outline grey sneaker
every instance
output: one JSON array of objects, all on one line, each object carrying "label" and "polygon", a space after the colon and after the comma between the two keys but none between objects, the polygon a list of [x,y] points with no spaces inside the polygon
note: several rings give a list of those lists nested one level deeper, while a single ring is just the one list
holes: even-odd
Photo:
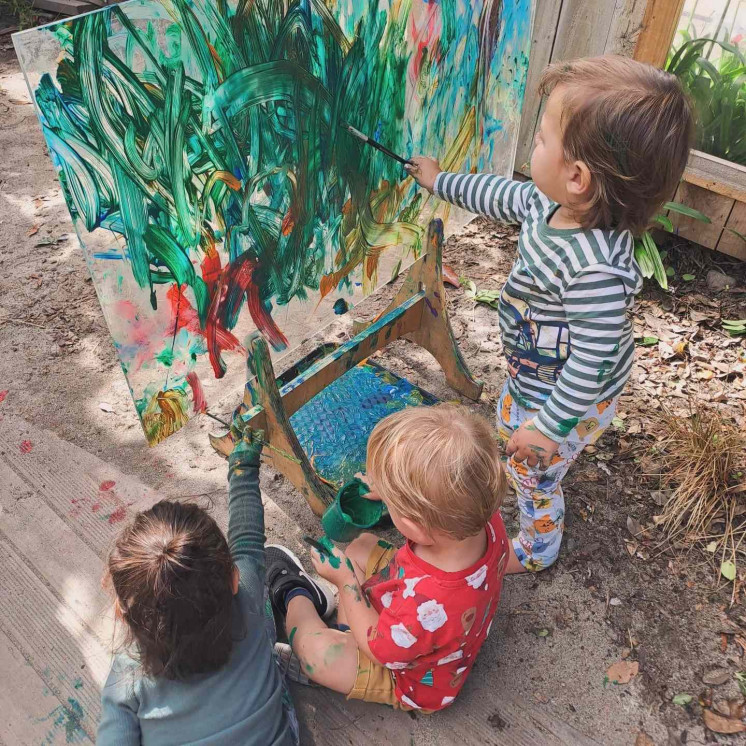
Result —
[{"label": "grey sneaker", "polygon": [[300,659],[295,654],[289,644],[280,642],[274,644],[274,650],[280,671],[287,680],[304,685],[310,686],[312,683],[308,676],[304,673]]}]

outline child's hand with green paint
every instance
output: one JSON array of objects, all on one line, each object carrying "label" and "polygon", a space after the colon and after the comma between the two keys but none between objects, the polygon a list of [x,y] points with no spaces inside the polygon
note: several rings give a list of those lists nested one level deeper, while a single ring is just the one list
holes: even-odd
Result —
[{"label": "child's hand with green paint", "polygon": [[327,537],[323,537],[318,543],[324,547],[323,553],[314,546],[311,550],[311,558],[314,569],[319,576],[340,588],[346,584],[356,580],[352,563],[342,550],[335,547]]},{"label": "child's hand with green paint", "polygon": [[263,430],[255,430],[248,426],[240,415],[235,415],[231,428],[231,435],[235,444],[231,455],[245,454],[245,462],[249,465],[259,466],[260,462],[260,456],[263,448],[264,434]]},{"label": "child's hand with green paint", "polygon": [[442,170],[437,159],[425,156],[416,156],[410,159],[411,165],[404,166],[405,170],[412,176],[419,185],[432,193],[433,192],[436,178]]}]

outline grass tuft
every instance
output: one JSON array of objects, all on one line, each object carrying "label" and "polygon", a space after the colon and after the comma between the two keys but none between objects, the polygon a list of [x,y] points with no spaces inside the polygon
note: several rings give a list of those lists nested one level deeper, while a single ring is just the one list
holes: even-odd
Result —
[{"label": "grass tuft", "polygon": [[[714,410],[701,408],[684,417],[665,411],[661,416],[662,439],[655,444],[660,456],[660,479],[663,486],[673,490],[657,522],[671,540],[687,546],[706,544],[708,551],[720,557],[720,568],[730,562],[736,568],[738,558],[746,555],[746,434]],[[734,595],[738,584],[734,582]]]}]

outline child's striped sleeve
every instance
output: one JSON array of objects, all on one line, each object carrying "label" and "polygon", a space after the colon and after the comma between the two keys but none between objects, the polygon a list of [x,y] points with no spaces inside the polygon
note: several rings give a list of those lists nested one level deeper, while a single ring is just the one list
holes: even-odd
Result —
[{"label": "child's striped sleeve", "polygon": [[482,215],[504,222],[521,223],[529,212],[530,198],[535,188],[533,182],[521,182],[490,174],[461,174],[442,172],[436,178],[433,191],[436,196],[457,206]]}]

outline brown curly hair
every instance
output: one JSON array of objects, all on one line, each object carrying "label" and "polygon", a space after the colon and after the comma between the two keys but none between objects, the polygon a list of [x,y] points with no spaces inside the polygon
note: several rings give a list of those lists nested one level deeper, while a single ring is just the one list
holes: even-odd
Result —
[{"label": "brown curly hair", "polygon": [[138,515],[120,534],[108,558],[107,577],[113,587],[127,632],[125,643],[130,647],[134,642],[144,675],[183,680],[190,675],[215,671],[228,661],[232,647],[233,562],[226,539],[214,519],[198,505],[164,500]]},{"label": "brown curly hair", "polygon": [[652,218],[666,200],[672,199],[687,162],[694,126],[690,102],[676,77],[652,66],[619,56],[608,55],[551,64],[544,72],[540,82],[540,94],[547,95],[558,86],[565,88],[562,98],[562,126],[564,153],[566,161],[583,160],[592,175],[592,193],[589,203],[582,208],[579,219],[583,228],[630,229],[637,236],[647,228]]}]

